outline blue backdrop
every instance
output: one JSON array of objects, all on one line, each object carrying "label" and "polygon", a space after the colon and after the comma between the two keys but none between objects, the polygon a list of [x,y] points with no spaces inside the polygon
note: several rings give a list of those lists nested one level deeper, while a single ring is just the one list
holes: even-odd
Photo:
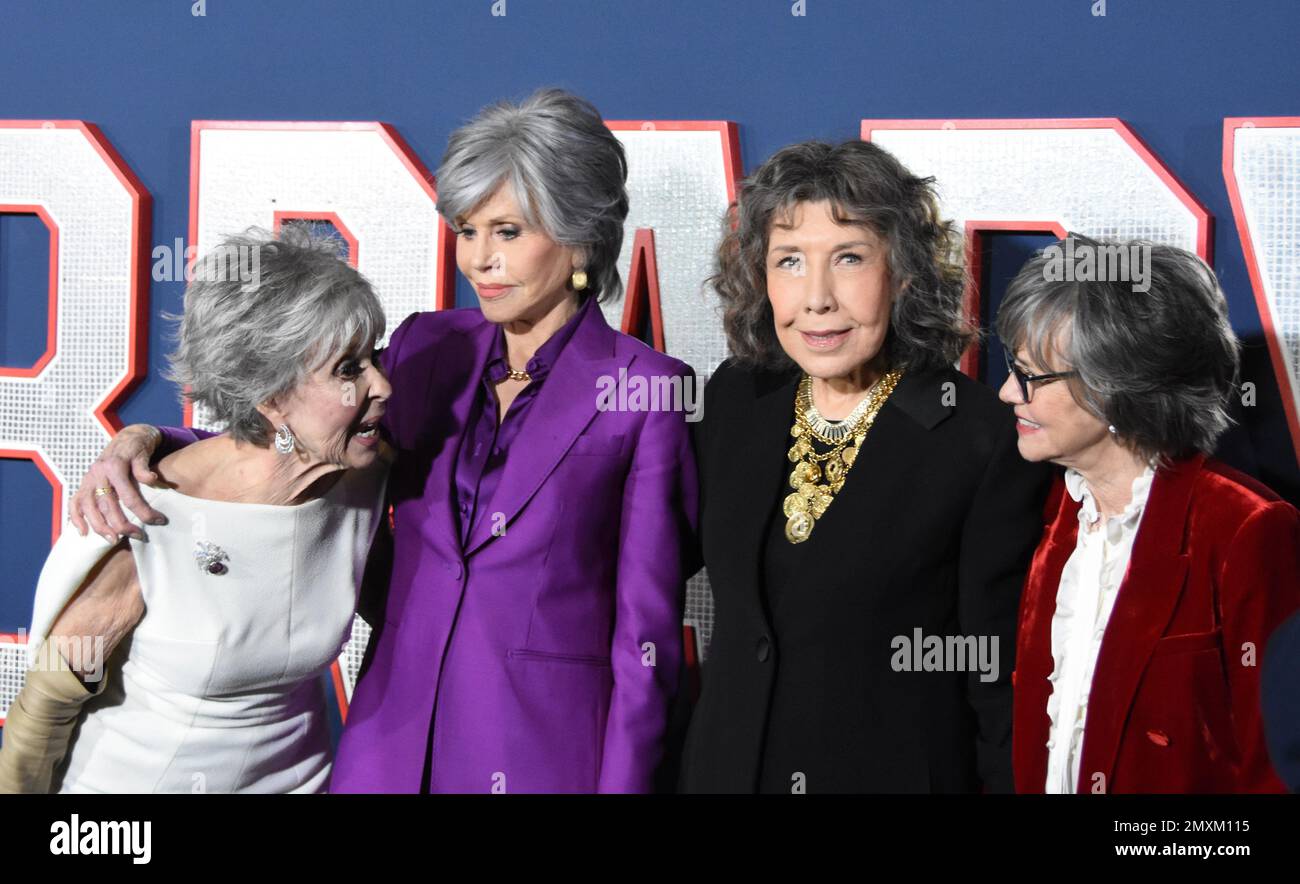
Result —
[{"label": "blue backdrop", "polygon": [[[201,17],[190,0],[124,0],[112,4],[66,0],[0,0],[0,118],[83,119],[97,124],[153,195],[152,242],[168,243],[187,234],[190,125],[192,119],[378,120],[394,124],[430,168],[435,168],[449,132],[490,100],[523,96],[542,84],[566,87],[592,100],[607,117],[621,119],[723,119],[737,122],[746,172],[789,141],[857,137],[861,118],[1119,117],[1129,122],[1217,219],[1214,254],[1238,333],[1249,343],[1244,374],[1259,385],[1260,404],[1224,444],[1223,456],[1297,500],[1300,485],[1220,169],[1224,116],[1300,114],[1300,58],[1295,43],[1300,7],[1294,0],[1108,0],[1104,18],[1092,15],[1093,0],[805,0],[803,16],[791,15],[794,0],[505,0],[505,16],[493,16],[493,0],[310,0],[207,0]],[[28,461],[0,461],[0,632],[27,625],[36,577],[49,547],[50,493],[42,475]],[[0,364],[31,360],[44,338],[44,240],[36,226],[11,218],[0,227]],[[161,378],[169,328],[159,314],[180,311],[182,283],[152,282],[148,377],[118,411],[123,420],[178,424],[181,412],[171,385]],[[1013,271],[1035,239],[998,236],[990,265],[995,278]]]}]

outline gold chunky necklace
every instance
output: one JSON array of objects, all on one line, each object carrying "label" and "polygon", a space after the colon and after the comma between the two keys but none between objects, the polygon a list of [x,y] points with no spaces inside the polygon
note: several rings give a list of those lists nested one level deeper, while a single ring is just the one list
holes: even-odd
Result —
[{"label": "gold chunky necklace", "polygon": [[[812,378],[805,375],[799,386],[795,403],[795,420],[789,434],[796,440],[786,455],[795,466],[789,478],[789,486],[795,490],[784,499],[783,512],[787,519],[784,536],[795,545],[808,539],[817,519],[821,518],[842,487],[868,431],[902,375],[901,371],[890,371],[880,378],[857,408],[839,425],[831,425],[819,414],[812,401]],[[814,447],[814,439],[831,448],[819,454]]]}]

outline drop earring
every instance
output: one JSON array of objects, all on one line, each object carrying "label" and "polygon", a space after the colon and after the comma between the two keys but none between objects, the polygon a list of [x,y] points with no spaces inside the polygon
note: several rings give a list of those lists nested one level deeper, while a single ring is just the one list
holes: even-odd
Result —
[{"label": "drop earring", "polygon": [[283,455],[291,454],[295,449],[296,440],[293,434],[286,424],[281,424],[276,432],[275,439],[275,448],[277,452]]}]

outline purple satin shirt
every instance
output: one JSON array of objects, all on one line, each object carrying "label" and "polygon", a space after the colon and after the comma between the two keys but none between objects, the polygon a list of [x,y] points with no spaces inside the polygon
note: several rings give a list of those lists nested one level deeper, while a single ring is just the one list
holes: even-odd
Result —
[{"label": "purple satin shirt", "polygon": [[459,450],[456,469],[457,511],[462,546],[468,542],[471,529],[483,517],[491,518],[490,514],[479,512],[478,501],[490,501],[501,478],[508,453],[544,380],[576,328],[592,307],[592,298],[587,298],[572,317],[543,344],[525,366],[532,380],[513,400],[503,420],[498,421],[499,404],[495,387],[507,377],[509,366],[504,331],[497,327],[482,380],[482,394],[476,398]]}]

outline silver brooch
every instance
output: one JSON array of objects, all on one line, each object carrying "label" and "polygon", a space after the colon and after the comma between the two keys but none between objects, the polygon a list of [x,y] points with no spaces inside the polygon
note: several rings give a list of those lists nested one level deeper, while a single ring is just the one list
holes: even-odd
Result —
[{"label": "silver brooch", "polygon": [[196,541],[196,548],[194,552],[194,557],[198,566],[201,571],[214,575],[224,574],[228,570],[224,562],[229,561],[229,555],[222,549],[213,543],[202,541]]}]

